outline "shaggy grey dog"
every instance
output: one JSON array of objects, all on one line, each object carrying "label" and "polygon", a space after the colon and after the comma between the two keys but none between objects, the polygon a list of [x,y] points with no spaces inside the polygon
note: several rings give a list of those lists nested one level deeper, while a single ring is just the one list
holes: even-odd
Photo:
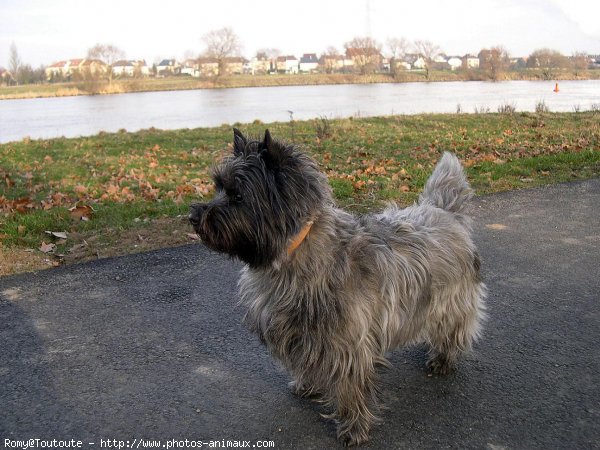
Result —
[{"label": "shaggy grey dog", "polygon": [[378,396],[376,366],[387,364],[385,352],[401,346],[424,342],[430,347],[429,367],[435,373],[446,374],[452,370],[459,355],[468,350],[479,335],[484,312],[485,287],[479,276],[480,261],[471,236],[470,222],[463,210],[472,193],[458,159],[449,153],[443,155],[425,186],[417,204],[405,209],[391,206],[379,214],[357,217],[335,207],[327,180],[310,157],[291,146],[272,140],[267,129],[263,141],[250,140],[234,129],[234,153],[213,171],[216,193],[211,203],[191,205],[190,220],[206,246],[246,262],[239,284],[241,298],[248,308],[245,320],[274,356],[283,363],[293,378],[292,389],[299,395],[317,395],[334,409],[330,417],[337,421],[338,437],[347,445],[360,444],[368,439],[369,430],[376,418]]}]

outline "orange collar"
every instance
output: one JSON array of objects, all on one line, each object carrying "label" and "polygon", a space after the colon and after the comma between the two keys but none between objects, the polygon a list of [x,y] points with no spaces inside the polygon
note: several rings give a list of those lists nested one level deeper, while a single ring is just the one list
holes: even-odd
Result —
[{"label": "orange collar", "polygon": [[298,248],[305,239],[309,232],[314,222],[315,221],[309,221],[292,240],[287,250],[288,256],[291,256],[294,251]]}]

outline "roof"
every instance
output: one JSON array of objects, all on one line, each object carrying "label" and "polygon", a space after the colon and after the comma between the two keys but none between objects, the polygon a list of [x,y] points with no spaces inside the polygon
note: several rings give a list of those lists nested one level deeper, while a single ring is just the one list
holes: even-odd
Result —
[{"label": "roof", "polygon": [[157,65],[160,66],[174,66],[176,63],[177,62],[173,59],[164,59]]},{"label": "roof", "polygon": [[316,55],[317,54],[311,53],[313,54],[305,54],[301,57],[300,62],[301,63],[318,63],[318,59]]},{"label": "roof", "polygon": [[119,60],[113,64],[113,67],[125,67],[134,66],[133,61],[127,60]]},{"label": "roof", "polygon": [[297,59],[295,56],[291,55],[286,55],[288,56],[279,56],[277,59],[278,62],[293,61],[297,61]]},{"label": "roof", "polygon": [[84,67],[91,66],[92,64],[103,65],[101,66],[106,66],[106,62],[105,64],[103,61],[96,59],[86,59],[81,65]]}]

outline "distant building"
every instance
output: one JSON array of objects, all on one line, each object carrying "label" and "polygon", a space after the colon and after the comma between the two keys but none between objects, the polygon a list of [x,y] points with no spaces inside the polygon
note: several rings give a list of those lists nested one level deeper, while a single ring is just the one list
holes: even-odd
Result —
[{"label": "distant building", "polygon": [[199,72],[199,76],[206,76],[204,77],[214,76],[218,75],[219,71],[219,62],[217,58],[209,57],[201,57],[197,59],[198,68]]},{"label": "distant building", "polygon": [[277,58],[276,63],[276,67],[277,71],[281,73],[292,74],[297,74],[299,69],[298,59],[295,56],[289,55],[285,56],[281,56]]},{"label": "distant building", "polygon": [[467,54],[462,58],[463,64],[466,68],[471,69],[471,68],[475,69],[479,68],[480,64],[480,61],[478,57],[470,54]]},{"label": "distant building", "polygon": [[186,75],[194,77],[199,77],[200,75],[199,65],[197,59],[187,59],[182,63],[181,67],[180,72],[182,75]]},{"label": "distant building", "polygon": [[427,64],[424,58],[421,56],[417,54],[406,54],[404,60],[406,63],[410,64],[412,69],[416,69],[420,70],[426,68]]},{"label": "distant building", "polygon": [[299,62],[299,72],[306,73],[312,73],[318,71],[319,61],[316,54],[312,53],[305,53],[301,58]]},{"label": "distant building", "polygon": [[263,52],[259,52],[248,62],[246,72],[252,74],[265,74],[275,70],[275,65],[271,59]]},{"label": "distant building", "polygon": [[121,60],[116,62],[112,66],[112,71],[114,76],[119,77],[149,76],[151,71],[144,60]]},{"label": "distant building", "polygon": [[346,49],[346,59],[352,60],[352,65],[358,72],[365,73],[372,72],[380,70],[381,68],[383,58],[379,50],[373,47],[369,48],[352,48],[350,47]]},{"label": "distant building", "polygon": [[319,63],[319,67],[322,72],[328,73],[332,73],[339,72],[343,71],[344,65],[344,56],[338,54],[338,55],[325,54],[320,56]]},{"label": "distant building", "polygon": [[226,73],[231,74],[244,74],[244,65],[248,62],[242,57],[237,56],[235,57],[228,57],[224,58],[224,65]]},{"label": "distant building", "polygon": [[92,59],[70,59],[56,62],[49,66],[45,70],[46,77],[49,81],[58,78],[70,80],[75,76],[84,76],[89,74],[94,75],[100,73],[104,73],[108,70],[108,66],[103,61]]},{"label": "distant building", "polygon": [[181,72],[181,65],[174,59],[164,59],[158,64],[156,68],[158,76],[177,75]]},{"label": "distant building", "polygon": [[11,73],[9,71],[2,67],[0,67],[0,84],[8,84],[12,79],[13,78]]},{"label": "distant building", "polygon": [[458,56],[452,56],[448,57],[447,63],[450,67],[451,70],[456,70],[462,67],[463,63],[462,59]]}]

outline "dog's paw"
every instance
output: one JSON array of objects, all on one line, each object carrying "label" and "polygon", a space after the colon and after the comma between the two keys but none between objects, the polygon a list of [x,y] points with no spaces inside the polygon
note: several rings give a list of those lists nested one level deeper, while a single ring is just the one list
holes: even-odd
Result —
[{"label": "dog's paw", "polygon": [[368,432],[368,428],[363,427],[358,424],[356,424],[349,429],[341,426],[338,429],[338,439],[342,445],[347,447],[356,446],[360,445],[368,441],[369,437]]},{"label": "dog's paw", "polygon": [[309,387],[306,386],[295,381],[288,382],[288,386],[293,394],[302,398],[313,398],[318,396],[318,393]]},{"label": "dog's paw", "polygon": [[455,370],[455,363],[443,355],[438,355],[430,359],[427,363],[427,367],[433,374],[440,375],[448,375]]}]

